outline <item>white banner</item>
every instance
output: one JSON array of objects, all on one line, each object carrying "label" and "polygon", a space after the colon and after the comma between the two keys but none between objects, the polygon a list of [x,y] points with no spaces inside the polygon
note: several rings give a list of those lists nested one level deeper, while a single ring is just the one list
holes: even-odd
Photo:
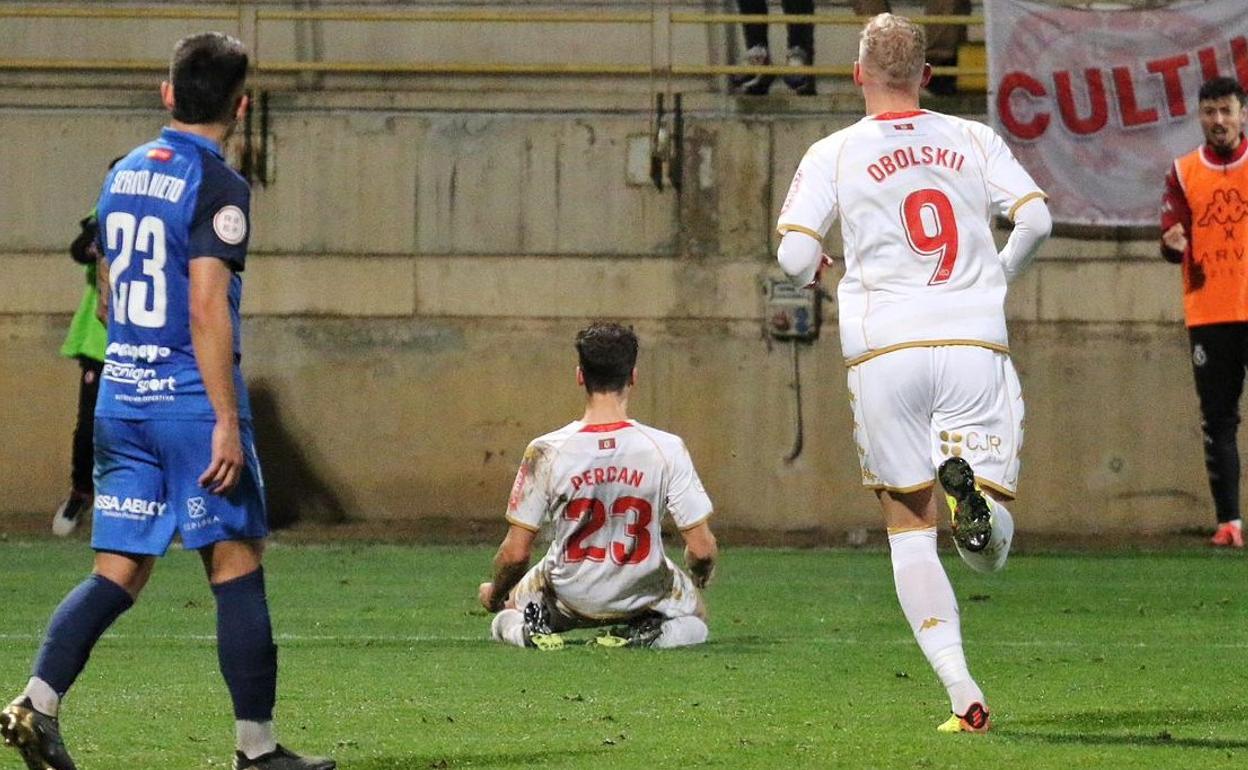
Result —
[{"label": "white banner", "polygon": [[1243,0],[1179,0],[1162,9],[1105,11],[1070,9],[1028,0],[993,0],[985,3],[989,73],[989,110],[993,124],[1049,197],[1055,221],[1102,225],[1158,225],[1164,177],[1172,160],[1196,148],[1203,140],[1195,110],[1199,85],[1214,75],[1233,76],[1248,85],[1248,3]]}]

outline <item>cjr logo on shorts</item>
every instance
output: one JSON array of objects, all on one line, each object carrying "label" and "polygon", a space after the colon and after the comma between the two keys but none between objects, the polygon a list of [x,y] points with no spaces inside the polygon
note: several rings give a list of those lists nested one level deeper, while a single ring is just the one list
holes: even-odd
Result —
[{"label": "cjr logo on shorts", "polygon": [[188,516],[192,519],[197,519],[203,517],[207,512],[207,507],[204,498],[200,497],[187,498],[187,508]]}]

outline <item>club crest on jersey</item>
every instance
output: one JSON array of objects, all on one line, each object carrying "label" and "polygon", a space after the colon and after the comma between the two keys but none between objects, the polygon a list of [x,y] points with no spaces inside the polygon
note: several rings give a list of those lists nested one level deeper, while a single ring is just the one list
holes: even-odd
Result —
[{"label": "club crest on jersey", "polygon": [[598,449],[601,451],[612,450],[616,448],[616,440],[613,438],[604,438],[598,440]]},{"label": "club crest on jersey", "polygon": [[173,151],[167,148],[152,148],[147,152],[146,157],[149,159],[164,163],[165,162],[169,162],[174,156]]}]

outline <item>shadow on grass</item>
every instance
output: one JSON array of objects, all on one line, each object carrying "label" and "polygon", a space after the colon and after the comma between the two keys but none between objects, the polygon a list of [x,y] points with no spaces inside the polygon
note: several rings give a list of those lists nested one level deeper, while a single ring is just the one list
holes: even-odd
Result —
[{"label": "shadow on grass", "polygon": [[[1176,736],[1171,733],[1171,728],[1190,725],[1224,725],[1248,720],[1248,706],[1233,706],[1221,708],[1165,708],[1116,710],[1102,709],[1013,719],[993,731],[1012,738],[1053,744],[1107,746],[1143,746],[1214,749],[1219,750],[1248,749],[1248,740]],[[1030,729],[1034,727],[1065,728],[1060,732]],[[1123,730],[1125,733],[1105,733],[1104,730]]]},{"label": "shadow on grass", "polygon": [[371,757],[349,762],[351,770],[424,770],[428,768],[493,767],[539,767],[556,761],[583,757],[586,766],[601,761],[600,755],[610,754],[611,749],[605,747],[601,749],[577,749],[519,752],[506,751],[467,753],[448,755],[413,754],[402,756]]}]

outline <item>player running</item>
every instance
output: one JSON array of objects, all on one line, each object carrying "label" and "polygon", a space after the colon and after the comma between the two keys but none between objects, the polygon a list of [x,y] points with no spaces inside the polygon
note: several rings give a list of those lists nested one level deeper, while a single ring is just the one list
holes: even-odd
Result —
[{"label": "player running", "polygon": [[[1013,533],[1012,517],[1003,502],[1013,499],[1017,481],[1024,415],[1019,382],[1008,355],[1004,302],[1007,286],[1027,265],[1052,226],[1043,193],[992,130],[980,123],[919,109],[919,90],[929,77],[924,30],[903,17],[881,13],[863,31],[853,78],[864,94],[867,117],[812,145],[800,164],[779,217],[779,262],[786,272],[804,282],[814,281],[824,261],[821,243],[835,219],[840,218],[847,270],[838,287],[839,324],[864,485],[877,492],[887,526],[897,595],[918,643],[949,694],[953,715],[939,730],[985,732],[989,725],[988,704],[965,664],[956,598],[937,554],[934,476],[940,478],[953,518],[954,543],[965,562],[980,572],[1003,568]],[[1003,251],[996,252],[989,224],[993,215],[1007,215],[1016,225]]]},{"label": "player running", "polygon": [[[506,519],[511,524],[494,560],[493,581],[480,584],[477,598],[494,616],[491,633],[497,641],[551,650],[564,646],[558,633],[572,629],[620,624],[621,628],[597,639],[600,644],[668,648],[699,644],[709,637],[701,591],[714,573],[717,549],[708,521],[713,509],[681,438],[627,418],[627,403],[636,378],[637,338],[631,329],[612,323],[595,323],[577,333],[577,383],[587,390],[587,403],[583,418],[529,443],[511,492]],[[660,520],[666,510],[683,536],[688,574],[668,559],[663,549]],[[545,557],[529,570],[533,542],[546,519],[553,523],[553,541]]]},{"label": "player running", "polygon": [[219,665],[233,700],[236,728],[235,770],[333,770],[334,760],[298,757],[276,743],[273,728],[277,665],[260,556],[267,530],[262,477],[253,444],[249,404],[239,364],[241,277],[247,251],[250,193],[246,182],[224,163],[221,146],[248,106],[243,90],[249,57],[239,40],[211,32],[180,40],[160,96],[173,118],[159,138],[132,151],[108,174],[98,204],[101,260],[111,291],[106,358],[96,413],[93,574],[67,595],[52,616],[25,691],[0,713],[0,733],[33,770],[74,770],[75,766],[59,735],[58,710],[100,636],[136,599],[176,533],[186,548],[199,550],[216,600]]}]

